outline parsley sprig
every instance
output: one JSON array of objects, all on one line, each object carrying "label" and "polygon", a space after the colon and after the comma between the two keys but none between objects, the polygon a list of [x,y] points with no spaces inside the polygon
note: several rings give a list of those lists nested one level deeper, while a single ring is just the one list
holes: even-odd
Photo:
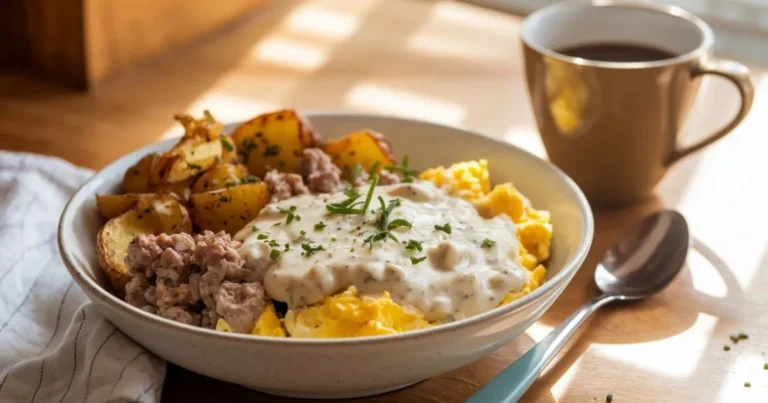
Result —
[{"label": "parsley sprig", "polygon": [[405,247],[406,250],[415,250],[422,251],[423,249],[422,245],[423,241],[417,241],[413,239],[409,240]]},{"label": "parsley sprig", "polygon": [[383,198],[379,195],[378,200],[381,207],[381,212],[379,218],[377,222],[377,226],[380,230],[384,230],[387,228],[389,216],[393,210],[401,205],[400,199],[392,199],[385,205]]},{"label": "parsley sprig", "polygon": [[306,242],[306,243],[301,244],[301,247],[305,252],[302,254],[308,257],[317,252],[325,250],[321,245],[312,246],[310,242]]}]

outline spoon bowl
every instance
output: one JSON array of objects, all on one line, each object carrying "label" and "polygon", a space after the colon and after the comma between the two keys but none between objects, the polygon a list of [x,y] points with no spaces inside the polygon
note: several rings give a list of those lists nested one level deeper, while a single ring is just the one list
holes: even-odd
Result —
[{"label": "spoon bowl", "polygon": [[628,229],[604,255],[595,272],[595,281],[602,294],[579,308],[549,334],[473,396],[466,402],[473,403],[495,402],[504,403],[517,402],[546,366],[590,315],[603,306],[616,301],[635,301],[647,298],[662,290],[674,279],[684,265],[691,240],[686,220],[677,211],[663,210],[648,216]]},{"label": "spoon bowl", "polygon": [[683,266],[690,246],[690,233],[685,219],[678,211],[664,210],[648,216],[624,233],[606,252],[602,260],[597,266],[595,273],[595,284],[604,294],[611,295],[621,300],[637,300],[649,297],[667,286],[674,278]]}]

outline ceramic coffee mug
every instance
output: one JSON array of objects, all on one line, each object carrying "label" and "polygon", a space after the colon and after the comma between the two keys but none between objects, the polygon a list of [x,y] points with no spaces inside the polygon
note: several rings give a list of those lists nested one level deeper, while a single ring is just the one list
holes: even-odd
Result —
[{"label": "ceramic coffee mug", "polygon": [[[753,88],[746,67],[736,62],[712,58],[713,32],[702,20],[680,8],[637,1],[593,0],[563,2],[537,10],[524,20],[521,31],[528,88],[539,131],[550,159],[574,179],[594,204],[624,204],[645,200],[672,164],[723,137],[741,122],[749,110],[753,100]],[[698,91],[701,79],[706,74],[720,75],[735,84],[741,95],[741,108],[733,120],[720,130],[690,146],[679,147],[677,140]],[[638,46],[646,50],[667,53],[663,59],[638,53]],[[589,58],[574,56],[577,46],[590,53]],[[593,44],[591,51],[582,47]]]}]

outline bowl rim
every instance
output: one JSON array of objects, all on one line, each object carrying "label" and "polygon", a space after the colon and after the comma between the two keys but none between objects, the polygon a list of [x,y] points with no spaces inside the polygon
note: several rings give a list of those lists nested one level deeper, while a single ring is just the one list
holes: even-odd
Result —
[{"label": "bowl rim", "polygon": [[[466,135],[480,136],[501,146],[511,148],[522,154],[530,160],[548,167],[567,187],[576,198],[579,210],[585,221],[585,232],[573,256],[555,276],[527,295],[502,307],[498,307],[483,313],[445,324],[389,335],[368,336],[349,338],[307,338],[275,337],[225,332],[184,324],[149,313],[129,304],[101,286],[78,265],[72,257],[69,247],[73,242],[64,239],[64,224],[73,224],[73,217],[76,211],[72,204],[75,199],[87,197],[81,193],[95,182],[101,180],[100,175],[127,158],[143,155],[146,149],[161,143],[171,143],[175,138],[149,144],[118,158],[97,172],[83,183],[73,194],[67,202],[63,210],[58,223],[57,240],[61,257],[69,273],[90,298],[96,298],[102,302],[124,312],[137,320],[147,321],[153,324],[182,331],[191,332],[197,336],[204,337],[222,342],[233,342],[260,343],[273,346],[278,345],[308,346],[315,345],[361,345],[385,343],[426,337],[470,326],[527,307],[562,283],[569,280],[582,265],[592,244],[594,232],[594,221],[590,205],[582,191],[570,177],[552,163],[512,144],[466,129],[418,119],[361,112],[322,110],[301,110],[301,114],[309,119],[311,125],[313,117],[382,119],[399,121],[406,124],[415,123],[441,129],[459,131]],[[230,122],[226,127],[232,127],[243,122]]]}]

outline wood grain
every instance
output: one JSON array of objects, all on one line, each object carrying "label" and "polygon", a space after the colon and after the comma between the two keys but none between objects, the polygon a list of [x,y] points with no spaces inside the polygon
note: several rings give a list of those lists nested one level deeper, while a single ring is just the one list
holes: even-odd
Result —
[{"label": "wood grain", "polygon": [[[227,121],[243,119],[276,107],[289,106],[305,109],[346,109],[412,116],[466,127],[513,143],[544,157],[530,110],[516,40],[520,19],[447,1],[368,0],[344,1],[277,1],[237,27],[165,55],[117,77],[110,78],[90,94],[69,91],[17,73],[0,73],[0,148],[54,155],[96,170],[129,151],[173,133],[172,114],[182,111],[200,112],[204,106]],[[660,207],[675,208],[685,215],[697,240],[689,256],[687,267],[668,289],[647,302],[604,309],[593,318],[527,393],[524,402],[603,402],[609,392],[617,402],[768,402],[768,371],[762,370],[768,351],[768,293],[768,244],[762,227],[768,220],[768,190],[759,174],[768,170],[766,127],[768,123],[768,79],[763,69],[753,68],[758,95],[753,112],[737,130],[721,142],[674,167],[660,185],[655,199],[630,208],[596,212],[596,236],[589,258],[567,289],[541,320],[509,344],[477,362],[406,389],[360,401],[383,402],[461,402],[508,365],[596,292],[592,280],[595,262],[621,231],[639,217]],[[169,366],[162,402],[255,401],[286,401]],[[688,124],[689,141],[708,133],[731,117],[738,103],[737,93],[723,81],[707,80]],[[744,331],[751,338],[733,346],[727,335]]]}]

